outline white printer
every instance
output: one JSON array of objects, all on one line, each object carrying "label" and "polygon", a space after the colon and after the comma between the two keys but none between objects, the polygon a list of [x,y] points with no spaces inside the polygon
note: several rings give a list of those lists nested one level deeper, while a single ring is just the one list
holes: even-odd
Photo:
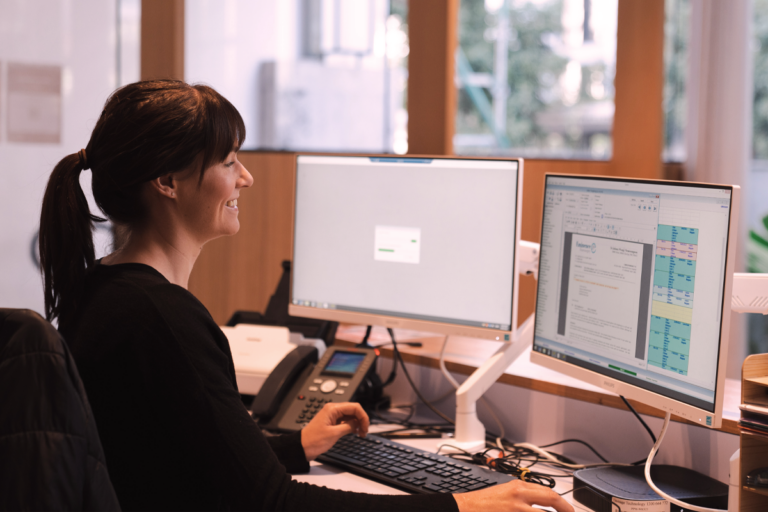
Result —
[{"label": "white printer", "polygon": [[322,357],[325,351],[325,343],[319,339],[305,339],[301,333],[290,333],[288,328],[247,324],[239,324],[234,327],[220,327],[228,339],[233,358],[239,391],[243,394],[256,395],[267,377],[286,355],[299,345],[309,345],[318,348],[318,357]]}]

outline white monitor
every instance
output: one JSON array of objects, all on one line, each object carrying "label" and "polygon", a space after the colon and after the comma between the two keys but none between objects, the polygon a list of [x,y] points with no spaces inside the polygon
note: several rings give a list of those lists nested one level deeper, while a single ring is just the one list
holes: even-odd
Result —
[{"label": "white monitor", "polygon": [[291,293],[288,311],[291,315],[359,324],[404,328],[510,342],[512,332],[517,325],[518,259],[516,248],[520,235],[520,217],[523,162],[518,159],[425,158],[298,155],[296,163],[296,180]]},{"label": "white monitor", "polygon": [[532,361],[708,427],[720,427],[721,422],[739,203],[739,186],[581,176],[546,175]]}]

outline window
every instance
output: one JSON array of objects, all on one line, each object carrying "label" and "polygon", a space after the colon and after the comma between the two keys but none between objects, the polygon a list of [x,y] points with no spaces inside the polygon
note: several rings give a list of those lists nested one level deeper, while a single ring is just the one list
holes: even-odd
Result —
[{"label": "window", "polygon": [[684,162],[686,158],[685,131],[686,113],[686,82],[688,71],[688,50],[690,15],[690,0],[665,0],[665,23],[664,66],[665,70],[663,106],[664,112],[664,139],[663,162]]},{"label": "window", "polygon": [[510,154],[535,158],[609,159],[612,151],[611,134],[614,114],[613,89],[616,56],[617,0],[462,0],[459,24],[460,44],[457,53],[458,104],[454,148],[459,154]]},{"label": "window", "polygon": [[245,119],[247,134],[243,149],[385,152],[406,152],[407,143],[404,101],[406,77],[405,58],[408,52],[405,2],[380,0],[302,0],[295,2],[254,2],[250,0],[187,0],[185,10],[185,77],[187,81],[208,83],[233,102]]},{"label": "window", "polygon": [[[748,262],[747,266],[749,272],[768,273],[768,201],[764,192],[768,187],[768,0],[754,0],[753,9],[754,67],[753,138],[752,145],[753,159],[749,180],[750,186],[746,192],[749,234],[746,244]],[[749,354],[768,352],[768,317],[761,315],[749,315]]]}]

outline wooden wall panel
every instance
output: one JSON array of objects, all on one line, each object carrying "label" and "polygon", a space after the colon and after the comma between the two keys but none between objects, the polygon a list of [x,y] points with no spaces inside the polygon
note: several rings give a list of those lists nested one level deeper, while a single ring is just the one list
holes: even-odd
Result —
[{"label": "wooden wall panel", "polygon": [[663,174],[661,155],[663,147],[663,112],[662,108],[664,71],[663,60],[664,34],[664,0],[645,0],[641,2],[629,0],[620,0],[618,10],[617,55],[617,66],[615,80],[615,110],[613,136],[612,174],[626,177],[661,178]]},{"label": "wooden wall panel", "polygon": [[410,48],[407,100],[408,106],[408,153],[422,155],[449,155],[453,153],[453,140],[457,102],[456,90],[454,82],[459,0],[420,0],[409,2],[408,20]]},{"label": "wooden wall panel", "polygon": [[140,54],[141,64],[140,75],[142,80],[170,78],[184,80],[184,0],[142,0],[141,7],[141,49]]},{"label": "wooden wall panel", "polygon": [[240,152],[239,159],[254,177],[253,187],[242,189],[238,201],[240,230],[238,234],[209,242],[203,249],[190,278],[189,289],[208,309],[217,323],[223,326],[235,310],[264,311],[282,273],[281,262],[286,259],[291,259],[294,169],[295,154],[289,153]]}]

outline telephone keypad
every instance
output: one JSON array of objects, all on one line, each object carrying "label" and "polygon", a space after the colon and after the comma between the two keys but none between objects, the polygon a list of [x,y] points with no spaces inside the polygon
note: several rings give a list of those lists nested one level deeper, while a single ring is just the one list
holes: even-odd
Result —
[{"label": "telephone keypad", "polygon": [[319,388],[316,386],[309,386],[308,389],[310,391],[318,391]]}]

